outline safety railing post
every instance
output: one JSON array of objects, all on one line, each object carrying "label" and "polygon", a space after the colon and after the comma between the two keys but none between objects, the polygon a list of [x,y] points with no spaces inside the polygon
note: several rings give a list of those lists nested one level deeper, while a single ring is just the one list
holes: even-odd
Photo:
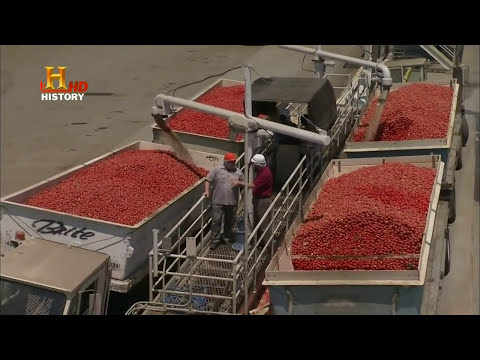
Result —
[{"label": "safety railing post", "polygon": [[149,301],[152,302],[153,300],[153,290],[154,292],[153,285],[153,268],[152,270],[153,264],[153,256],[149,254],[149,294]]},{"label": "safety railing post", "polygon": [[[248,268],[247,263],[248,265],[248,259],[246,255],[245,254],[244,269],[244,307],[245,313],[247,316],[248,312]],[[245,247],[248,247],[248,242],[246,242]]]},{"label": "safety railing post", "polygon": [[203,249],[204,245],[204,233],[203,229],[204,225],[204,203],[202,199],[201,206],[201,210],[200,208],[201,214],[200,212],[201,220],[201,235],[200,233],[201,239],[201,244],[202,244],[201,248]]},{"label": "safety railing post", "polygon": [[299,190],[299,199],[298,214],[301,214],[302,203],[303,185],[303,175],[304,163],[302,163],[302,165],[300,169],[300,173]]},{"label": "safety railing post", "polygon": [[233,266],[232,273],[233,277],[232,292],[232,313],[235,314],[236,314],[237,310],[237,301],[236,297],[237,287],[237,278],[236,280],[237,275],[236,268],[237,268],[236,263],[235,261],[232,266]]},{"label": "safety railing post", "polygon": [[255,245],[253,257],[253,274],[252,285],[253,285],[252,289],[252,293],[255,294],[256,292],[256,282],[257,268],[256,264],[257,260],[259,241],[258,236],[258,232],[259,231],[255,232]]},{"label": "safety railing post", "polygon": [[158,243],[159,231],[158,229],[154,229],[152,230],[153,238],[153,275],[156,277],[158,277]]},{"label": "safety railing post", "polygon": [[288,214],[289,208],[290,190],[290,183],[288,183],[286,191],[286,206],[285,210],[286,224],[286,229],[288,232],[289,226],[289,212]]},{"label": "safety railing post", "polygon": [[271,247],[270,258],[271,260],[273,258],[276,240],[275,237],[275,210],[274,206],[271,210],[270,217],[271,220],[270,224],[271,228],[270,226]]},{"label": "safety railing post", "polygon": [[[179,226],[178,229],[177,235],[177,239],[176,243],[178,243],[178,252],[180,255],[180,251],[181,235],[181,226]],[[180,261],[178,261],[177,264],[177,272],[180,272]],[[174,251],[173,247],[172,250],[173,251]]]}]

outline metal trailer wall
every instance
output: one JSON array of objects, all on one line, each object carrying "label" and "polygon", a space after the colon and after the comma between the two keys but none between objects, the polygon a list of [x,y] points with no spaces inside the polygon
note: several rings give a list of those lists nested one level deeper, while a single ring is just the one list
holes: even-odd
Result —
[{"label": "metal trailer wall", "polygon": [[[232,152],[238,155],[244,152],[244,140],[239,141],[226,139],[174,130],[173,131],[188,148],[193,150],[204,151],[219,154],[224,154],[227,152]],[[244,81],[240,81],[225,79],[219,79],[219,80],[208,86],[203,89],[192,98],[192,100],[196,100],[202,96],[219,87],[227,87],[231,86],[244,85]],[[166,139],[162,136],[163,132],[155,123],[152,127],[154,143],[164,143]],[[167,124],[184,111],[193,111],[188,109],[180,108],[177,112],[168,117],[165,121]]]},{"label": "metal trailer wall", "polygon": [[[160,236],[166,234],[181,218],[186,210],[190,208],[202,195],[204,179],[201,179],[141,222],[131,226],[47,210],[22,204],[22,202],[44,189],[54,186],[75,173],[112,155],[129,149],[173,151],[169,146],[139,141],[108,153],[94,159],[1,199],[1,230],[0,234],[2,245],[7,241],[11,240],[17,230],[23,230],[30,236],[82,247],[86,249],[102,252],[110,255],[113,264],[112,283],[112,289],[121,292],[126,292],[138,281],[147,274],[148,262],[148,254],[152,247],[152,228],[160,229]],[[223,157],[219,155],[197,151],[190,151],[196,165],[209,170],[223,161]],[[72,236],[75,230],[63,235],[67,229],[82,229],[90,236],[81,238]],[[65,231],[61,233],[52,233],[52,229],[64,227]],[[192,218],[199,215],[192,213]]]},{"label": "metal trailer wall", "polygon": [[[457,110],[457,101],[459,86],[455,81],[448,84],[442,83],[422,82],[423,83],[433,84],[447,86],[451,86],[454,90],[449,118],[448,132],[445,138],[437,139],[414,140],[398,141],[353,142],[354,135],[363,118],[363,116],[358,119],[350,134],[345,144],[344,153],[350,158],[386,157],[387,156],[403,156],[422,155],[437,154],[441,156],[443,162],[447,163],[449,153],[452,147],[455,134],[455,122]],[[410,84],[395,84],[392,88],[392,92]],[[366,107],[368,107],[373,99],[373,92]]]},{"label": "metal trailer wall", "polygon": [[450,239],[446,231],[448,216],[448,203],[440,201],[436,218],[431,251],[429,255],[426,280],[423,286],[317,286],[287,285],[269,286],[269,291],[272,314],[278,315],[426,315],[433,315],[437,313],[439,290],[439,283],[444,276],[448,275],[450,263],[449,254]]},{"label": "metal trailer wall", "polygon": [[[427,302],[437,298],[431,284],[436,278],[440,277],[440,269],[445,268],[437,264],[446,262],[443,255],[445,232],[447,226],[448,204],[439,201],[443,163],[439,161],[439,155],[377,159],[333,160],[303,207],[305,215],[318,198],[324,183],[330,178],[339,176],[340,172],[335,174],[335,168],[348,164],[346,172],[352,171],[360,167],[373,165],[391,161],[398,161],[437,168],[437,177],[431,198],[418,269],[416,273],[409,271],[295,271],[291,263],[291,241],[302,224],[303,217],[299,215],[286,237],[286,242],[277,252],[267,269],[264,284],[269,288],[272,308],[275,314],[421,314]],[[338,164],[343,161],[343,165]]]}]

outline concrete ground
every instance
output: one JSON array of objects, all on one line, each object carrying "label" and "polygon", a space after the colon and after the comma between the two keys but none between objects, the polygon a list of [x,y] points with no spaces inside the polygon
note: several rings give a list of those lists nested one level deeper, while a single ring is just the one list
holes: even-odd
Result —
[{"label": "concrete ground", "polygon": [[[153,122],[150,113],[155,95],[183,84],[201,79],[239,65],[250,64],[263,76],[311,76],[312,74],[301,70],[303,55],[280,49],[274,46],[263,47],[253,46],[169,46],[2,46],[0,56],[1,78],[1,196],[5,195],[33,184],[132,141],[143,139],[150,141],[152,137],[150,126]],[[41,101],[39,83],[46,80],[45,66],[67,66],[66,81],[88,81],[88,91],[82,102],[52,101]],[[359,56],[363,50],[356,46],[325,46],[325,50],[334,50],[347,55]],[[213,80],[179,90],[176,95],[189,98]],[[223,76],[241,80],[243,76],[240,69]],[[305,68],[312,66],[306,58]]]},{"label": "concrete ground", "polygon": [[464,99],[467,120],[469,124],[470,134],[467,146],[463,148],[463,168],[456,173],[457,210],[456,221],[450,226],[451,242],[451,272],[442,282],[439,300],[438,313],[451,315],[456,314],[466,315],[480,313],[479,295],[480,271],[479,259],[480,253],[479,225],[480,217],[479,207],[480,177],[480,129],[479,106],[480,101],[479,84],[480,46],[466,46],[462,63],[469,65],[470,86],[465,88]]},{"label": "concrete ground", "polygon": [[[152,140],[150,107],[156,94],[228,69],[235,66],[251,64],[261,76],[313,76],[301,69],[303,55],[283,50],[273,46],[168,46],[1,46],[0,51],[1,91],[0,115],[1,121],[1,195],[5,196],[135,140]],[[470,87],[466,89],[466,106],[470,129],[469,145],[464,149],[464,168],[457,174],[457,221],[451,226],[452,246],[452,271],[444,281],[439,306],[441,314],[467,314],[478,313],[479,251],[478,226],[479,186],[479,101],[478,84],[479,46],[465,49],[464,63],[470,65]],[[45,66],[67,66],[66,81],[88,81],[90,94],[81,102],[48,102],[40,100],[39,81],[45,81]],[[358,45],[345,46],[323,46],[325,50],[358,57],[363,52]],[[189,98],[212,79],[178,91],[176,95]],[[223,77],[242,80],[242,72],[237,70]],[[334,72],[352,72],[338,64]],[[304,67],[311,70],[311,63],[307,57]]]}]

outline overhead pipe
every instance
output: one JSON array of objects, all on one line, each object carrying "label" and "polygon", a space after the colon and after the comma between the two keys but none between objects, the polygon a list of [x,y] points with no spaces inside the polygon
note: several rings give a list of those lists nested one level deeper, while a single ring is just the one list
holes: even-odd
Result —
[{"label": "overhead pipe", "polygon": [[193,101],[167,95],[163,94],[158,94],[155,98],[152,110],[152,115],[163,115],[173,113],[169,104],[190,108],[202,112],[207,113],[228,119],[231,124],[252,129],[261,128],[310,142],[323,145],[329,145],[331,141],[330,137],[323,133],[321,134],[308,131],[266,120],[255,117],[248,118],[242,114]]},{"label": "overhead pipe", "polygon": [[365,136],[365,141],[372,141],[376,138],[383,109],[393,82],[391,76],[390,69],[385,64],[368,61],[357,58],[342,55],[302,46],[296,45],[280,45],[280,47],[291,50],[307,54],[318,56],[327,59],[337,60],[343,62],[374,69],[376,72],[380,82],[382,87],[382,89],[374,115],[368,126]]},{"label": "overhead pipe", "polygon": [[381,78],[381,85],[387,88],[391,87],[393,82],[391,77],[390,70],[387,66],[383,64],[352,57],[333,53],[315,49],[303,46],[295,45],[279,45],[283,48],[324,58],[357,65],[362,66],[368,68],[374,69]]}]

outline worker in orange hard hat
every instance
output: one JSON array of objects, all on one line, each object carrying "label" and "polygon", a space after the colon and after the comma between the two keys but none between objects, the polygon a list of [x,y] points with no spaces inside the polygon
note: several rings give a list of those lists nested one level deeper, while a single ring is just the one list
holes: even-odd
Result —
[{"label": "worker in orange hard hat", "polygon": [[224,158],[224,162],[231,162],[235,163],[237,159],[236,155],[233,153],[228,153],[226,154],[225,154]]},{"label": "worker in orange hard hat", "polygon": [[[232,153],[225,154],[223,164],[216,167],[207,175],[205,183],[205,190],[204,194],[207,198],[211,198],[212,204],[212,225],[211,223],[212,238],[211,249],[215,249],[223,243],[227,242],[234,243],[233,226],[235,222],[240,192],[239,187],[232,187],[232,182],[237,181],[243,181],[243,173],[236,167],[237,156]],[[224,220],[224,226],[223,237],[221,233],[222,217]]]}]

